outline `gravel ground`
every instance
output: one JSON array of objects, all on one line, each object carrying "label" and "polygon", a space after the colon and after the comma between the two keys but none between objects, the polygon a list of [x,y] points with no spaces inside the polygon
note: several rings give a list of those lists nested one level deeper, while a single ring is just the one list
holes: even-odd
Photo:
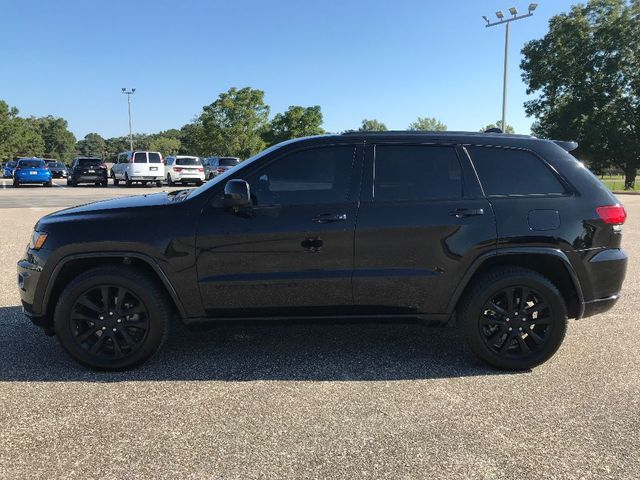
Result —
[{"label": "gravel ground", "polygon": [[631,259],[623,299],[607,314],[571,323],[565,343],[552,360],[528,373],[510,374],[495,372],[465,357],[452,329],[424,329],[417,325],[327,325],[231,326],[195,334],[177,327],[163,351],[147,365],[125,374],[96,374],[71,362],[53,339],[43,335],[20,314],[14,266],[38,217],[52,209],[0,208],[0,257],[0,478],[195,478],[229,479],[322,478],[636,479],[640,477],[640,349],[636,341],[640,307],[640,197],[624,196],[629,216],[623,241]]}]

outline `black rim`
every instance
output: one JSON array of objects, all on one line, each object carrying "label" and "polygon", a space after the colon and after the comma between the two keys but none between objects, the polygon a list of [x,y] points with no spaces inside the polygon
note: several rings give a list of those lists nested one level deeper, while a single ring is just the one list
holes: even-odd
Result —
[{"label": "black rim", "polygon": [[75,341],[84,349],[94,356],[110,359],[119,359],[131,355],[141,348],[149,330],[149,314],[144,304],[132,291],[120,286],[106,285],[93,288],[80,295],[72,307],[71,318],[71,327]]},{"label": "black rim", "polygon": [[480,334],[485,345],[494,353],[504,357],[517,358],[527,357],[539,351],[546,343],[550,337],[553,324],[553,313],[549,305],[538,291],[525,287],[508,287],[492,295],[482,308],[479,322]]}]

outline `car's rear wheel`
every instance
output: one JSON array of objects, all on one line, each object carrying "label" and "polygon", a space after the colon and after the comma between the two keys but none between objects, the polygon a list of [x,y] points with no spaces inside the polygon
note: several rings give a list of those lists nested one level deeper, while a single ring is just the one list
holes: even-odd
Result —
[{"label": "car's rear wheel", "polygon": [[156,187],[162,187],[162,185],[163,185],[161,180],[157,180],[159,181],[156,181]]},{"label": "car's rear wheel", "polygon": [[132,182],[129,178],[127,173],[125,173],[125,183],[127,187],[131,187],[132,186]]},{"label": "car's rear wheel", "polygon": [[469,349],[479,358],[494,367],[507,370],[523,370],[532,368],[546,361],[558,350],[565,336],[567,325],[567,308],[563,297],[555,285],[545,277],[533,271],[515,267],[502,267],[490,271],[474,281],[458,309],[458,317],[463,323],[465,341]]},{"label": "car's rear wheel", "polygon": [[196,186],[200,186],[204,183],[202,182],[204,181],[198,180],[194,183],[196,183]]},{"label": "car's rear wheel", "polygon": [[112,169],[111,173],[111,177],[113,181],[114,186],[118,186],[119,185],[119,181],[115,176],[115,174]]},{"label": "car's rear wheel", "polygon": [[48,187],[52,187],[52,180],[47,181],[49,182],[45,182],[44,181],[43,186]]},{"label": "car's rear wheel", "polygon": [[18,180],[16,179],[14,179],[13,182],[13,187],[16,188],[20,187],[20,184]]},{"label": "car's rear wheel", "polygon": [[145,361],[159,349],[168,335],[171,315],[171,310],[164,291],[155,280],[134,268],[117,265],[93,268],[75,279],[66,287],[59,299],[54,313],[54,329],[63,348],[78,362],[90,368],[101,370],[121,370],[133,367]]},{"label": "car's rear wheel", "polygon": [[173,186],[174,184],[174,183],[170,174],[167,174],[167,178],[166,181],[168,186]]},{"label": "car's rear wheel", "polygon": [[108,180],[103,180],[101,184],[103,188],[107,188],[108,186]]}]

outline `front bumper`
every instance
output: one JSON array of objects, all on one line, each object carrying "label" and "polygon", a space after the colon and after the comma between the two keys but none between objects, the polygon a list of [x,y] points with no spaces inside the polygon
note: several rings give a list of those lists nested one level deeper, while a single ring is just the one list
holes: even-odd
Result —
[{"label": "front bumper", "polygon": [[51,321],[36,307],[36,290],[38,289],[42,271],[42,265],[39,264],[39,258],[33,256],[28,250],[27,258],[19,261],[17,265],[17,282],[21,298],[21,302],[24,314],[28,316],[34,324],[47,330],[51,328]]}]

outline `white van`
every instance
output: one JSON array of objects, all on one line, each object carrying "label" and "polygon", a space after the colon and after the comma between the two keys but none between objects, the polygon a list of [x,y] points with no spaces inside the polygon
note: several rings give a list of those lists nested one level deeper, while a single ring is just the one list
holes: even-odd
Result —
[{"label": "white van", "polygon": [[129,151],[118,154],[116,162],[112,165],[111,175],[114,185],[118,185],[120,181],[125,181],[127,186],[131,186],[133,182],[140,182],[144,185],[150,182],[154,183],[159,187],[161,186],[164,178],[164,166],[162,156],[159,152],[141,151],[137,151],[131,152]]}]

